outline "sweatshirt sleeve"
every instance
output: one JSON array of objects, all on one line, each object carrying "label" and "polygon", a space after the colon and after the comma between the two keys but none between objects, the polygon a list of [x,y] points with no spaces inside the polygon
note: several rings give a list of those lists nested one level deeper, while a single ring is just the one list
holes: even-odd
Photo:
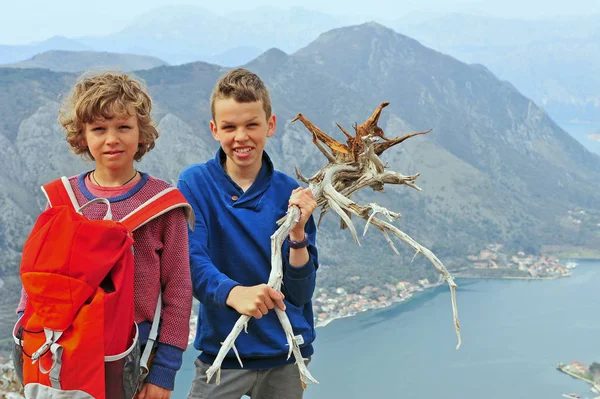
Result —
[{"label": "sweatshirt sleeve", "polygon": [[193,208],[196,218],[194,231],[189,230],[189,247],[190,265],[193,294],[199,301],[205,304],[211,303],[216,306],[224,308],[227,307],[226,301],[231,289],[241,284],[219,271],[212,261],[209,255],[209,246],[210,234],[203,211],[200,199],[196,198],[186,181],[181,176],[178,182],[178,187]]},{"label": "sweatshirt sleeve", "polygon": [[180,348],[163,343],[159,343],[154,357],[150,365],[150,370],[145,382],[153,384],[172,391],[174,390],[175,377],[182,364],[183,356],[184,351]]},{"label": "sweatshirt sleeve", "polygon": [[290,250],[286,239],[284,243],[282,252],[285,256],[282,256],[284,274],[282,290],[287,300],[295,306],[302,307],[311,301],[314,291],[316,283],[316,271],[318,268],[318,252],[316,246],[316,227],[313,218],[311,217],[305,227],[305,231],[308,237],[309,245],[307,248],[309,255],[309,260],[305,265],[298,267],[291,266],[289,262],[289,254]]}]

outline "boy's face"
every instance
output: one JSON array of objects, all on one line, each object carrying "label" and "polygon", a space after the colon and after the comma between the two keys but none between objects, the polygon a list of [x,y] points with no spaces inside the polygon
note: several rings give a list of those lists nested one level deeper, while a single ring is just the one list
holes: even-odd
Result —
[{"label": "boy's face", "polygon": [[214,139],[219,142],[227,157],[225,166],[228,173],[258,173],[262,164],[262,156],[267,137],[271,137],[275,133],[276,125],[276,118],[274,114],[267,118],[262,101],[244,103],[240,103],[231,98],[226,99],[217,99],[214,103],[214,120],[209,123]]},{"label": "boy's face", "polygon": [[132,115],[116,115],[112,118],[100,119],[84,125],[84,141],[95,161],[97,169],[101,169],[122,170],[126,172],[130,171],[133,166],[134,157],[137,152],[140,141],[140,135],[136,112],[131,112]]}]

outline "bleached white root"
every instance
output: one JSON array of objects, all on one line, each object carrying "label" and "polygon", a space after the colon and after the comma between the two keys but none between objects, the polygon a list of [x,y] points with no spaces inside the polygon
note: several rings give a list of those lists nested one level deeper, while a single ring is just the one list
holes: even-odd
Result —
[{"label": "bleached white root", "polygon": [[[378,107],[370,118],[360,126],[355,125],[356,137],[351,136],[338,124],[348,139],[347,146],[332,139],[300,114],[294,120],[300,120],[313,135],[313,142],[329,162],[310,179],[303,176],[296,167],[298,179],[308,184],[321,211],[320,218],[331,209],[341,218],[343,227],[347,227],[356,243],[360,245],[356,229],[350,217],[353,214],[365,220],[364,236],[371,224],[381,231],[385,239],[395,253],[400,254],[389,235],[393,235],[415,250],[415,257],[420,253],[429,260],[450,287],[454,326],[458,341],[456,349],[460,347],[462,342],[456,300],[456,284],[448,271],[439,259],[428,249],[421,245],[408,235],[390,223],[402,215],[374,203],[362,207],[349,198],[356,192],[367,187],[382,192],[385,184],[403,184],[416,190],[422,191],[415,183],[420,174],[407,176],[397,172],[388,171],[378,155],[388,148],[414,136],[428,133],[429,131],[413,133],[392,140],[385,138],[381,129],[376,126],[381,110],[389,104],[385,102]],[[280,292],[283,279],[283,272],[281,248],[284,240],[299,219],[300,211],[298,207],[294,206],[289,208],[285,217],[277,222],[280,226],[271,237],[271,271],[267,285]],[[235,347],[235,341],[243,329],[247,329],[250,317],[242,314],[224,341],[214,362],[207,371],[208,382],[216,373],[216,383],[220,383],[220,369],[223,361],[229,350],[233,350],[242,367],[244,367]],[[299,347],[295,340],[292,326],[285,312],[275,307],[275,311],[285,333],[288,348],[288,358],[293,355],[301,377],[303,388],[310,382],[317,383],[308,370],[306,366]],[[377,213],[384,216],[389,222],[376,217]],[[384,143],[377,143],[380,137],[384,139]],[[374,136],[369,132],[378,132]]]},{"label": "bleached white root", "polygon": [[[271,237],[271,271],[267,285],[278,291],[282,290],[281,289],[283,278],[283,267],[281,250],[283,242],[293,227],[298,222],[300,215],[300,209],[296,206],[291,206],[284,218],[279,221],[280,226],[277,230]],[[223,342],[214,362],[209,368],[206,373],[208,382],[210,382],[216,373],[216,383],[220,384],[220,371],[222,363],[229,351],[233,349],[241,366],[243,365],[235,347],[235,341],[243,329],[247,329],[247,325],[251,317],[242,314],[227,337]],[[293,329],[286,313],[276,307],[275,311],[285,333],[288,347],[288,358],[293,355],[299,370],[303,387],[306,387],[308,382],[319,383],[311,374],[306,366],[299,347],[294,337]]]}]

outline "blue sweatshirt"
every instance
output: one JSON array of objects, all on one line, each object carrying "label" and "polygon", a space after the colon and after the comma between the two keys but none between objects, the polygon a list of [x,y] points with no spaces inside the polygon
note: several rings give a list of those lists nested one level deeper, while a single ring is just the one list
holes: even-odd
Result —
[{"label": "blue sweatshirt", "polygon": [[[220,149],[213,160],[186,168],[180,175],[178,186],[193,208],[196,215],[195,229],[189,232],[190,264],[194,295],[200,302],[196,335],[194,347],[202,352],[198,357],[205,363],[212,364],[223,342],[240,316],[236,310],[226,305],[226,300],[232,288],[238,285],[253,286],[267,282],[271,268],[270,236],[279,228],[275,222],[286,214],[290,194],[298,185],[294,179],[274,169],[269,157],[264,152],[262,167],[252,186],[245,192],[227,175],[222,166],[225,159],[225,153]],[[305,229],[309,239],[309,261],[304,266],[294,267],[289,264],[289,247],[285,241],[282,250],[284,276],[282,290],[285,296],[286,312],[292,325],[295,336],[304,357],[312,355],[315,334],[312,304],[318,258],[315,242],[316,228],[312,217],[306,225]],[[270,311],[260,319],[250,319],[247,333],[241,332],[235,344],[246,369],[267,369],[294,362],[294,356],[287,360],[288,348],[284,332],[274,311]],[[232,349],[222,363],[222,368],[240,368]]]}]

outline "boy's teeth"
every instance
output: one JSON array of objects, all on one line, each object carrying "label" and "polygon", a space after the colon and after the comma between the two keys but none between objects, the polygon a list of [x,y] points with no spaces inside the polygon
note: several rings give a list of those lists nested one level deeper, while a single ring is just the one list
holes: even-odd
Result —
[{"label": "boy's teeth", "polygon": [[242,153],[246,153],[250,151],[250,148],[246,148],[244,149],[236,149],[236,152]]}]

